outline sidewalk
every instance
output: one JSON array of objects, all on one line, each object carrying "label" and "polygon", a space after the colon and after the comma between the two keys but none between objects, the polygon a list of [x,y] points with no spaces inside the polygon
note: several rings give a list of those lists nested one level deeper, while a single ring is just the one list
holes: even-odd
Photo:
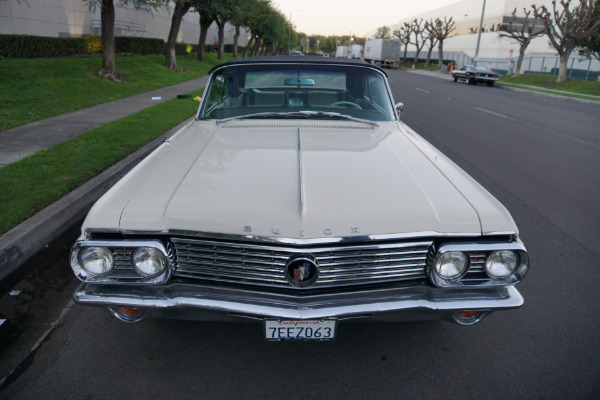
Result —
[{"label": "sidewalk", "polygon": [[[17,226],[0,236],[0,292],[7,290],[27,273],[24,268],[28,260],[46,246],[83,219],[96,200],[160,144],[165,136],[170,136],[190,121],[188,120],[148,144]],[[204,87],[208,77],[200,78],[81,110],[32,123],[0,133],[0,167],[13,163],[39,150],[47,148],[99,126],[137,112],[156,104]],[[161,100],[152,100],[153,97],[161,97]]]},{"label": "sidewalk", "polygon": [[128,97],[118,100],[27,124],[16,128],[0,132],[0,168],[20,160],[40,150],[49,148],[56,144],[102,125],[135,113],[161,102],[175,98],[180,94],[185,94],[205,87],[208,76],[204,76],[193,80]]}]

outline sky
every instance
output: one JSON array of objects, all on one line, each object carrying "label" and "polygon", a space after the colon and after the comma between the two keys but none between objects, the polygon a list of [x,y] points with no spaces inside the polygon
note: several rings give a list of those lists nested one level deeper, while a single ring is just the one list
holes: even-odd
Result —
[{"label": "sky", "polygon": [[365,0],[361,1],[321,0],[272,0],[272,4],[281,11],[287,18],[291,18],[292,24],[296,27],[296,31],[305,33],[309,35],[316,34],[321,34],[325,36],[334,35],[354,35],[362,37],[382,26],[386,26],[396,23],[402,19],[460,1],[461,0]]}]

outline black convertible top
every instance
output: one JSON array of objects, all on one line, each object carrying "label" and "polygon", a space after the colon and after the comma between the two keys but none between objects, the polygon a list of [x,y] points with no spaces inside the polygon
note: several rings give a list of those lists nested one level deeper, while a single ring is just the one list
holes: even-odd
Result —
[{"label": "black convertible top", "polygon": [[236,58],[215,66],[208,72],[211,73],[215,70],[232,65],[270,64],[312,64],[335,65],[341,65],[354,66],[369,67],[380,71],[387,75],[382,69],[376,66],[359,59],[338,58],[311,56],[266,56],[264,57],[256,57]]}]

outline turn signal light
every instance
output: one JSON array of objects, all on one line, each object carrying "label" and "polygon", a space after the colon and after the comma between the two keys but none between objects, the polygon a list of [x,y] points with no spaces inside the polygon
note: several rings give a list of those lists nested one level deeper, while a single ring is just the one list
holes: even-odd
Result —
[{"label": "turn signal light", "polygon": [[458,313],[461,317],[466,318],[470,318],[474,317],[478,315],[479,311],[473,310],[466,310],[462,311],[459,311]]},{"label": "turn signal light", "polygon": [[132,308],[120,307],[119,310],[125,314],[133,316],[138,314],[140,311],[140,310],[136,308]]}]

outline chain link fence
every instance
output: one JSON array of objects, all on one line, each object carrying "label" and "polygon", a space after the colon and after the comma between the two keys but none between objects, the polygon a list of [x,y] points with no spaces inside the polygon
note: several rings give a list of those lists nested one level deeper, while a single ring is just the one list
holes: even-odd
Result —
[{"label": "chain link fence", "polygon": [[[580,57],[573,57],[568,59],[568,77],[573,78],[589,80],[600,80],[600,60],[594,58]],[[540,56],[532,55],[530,56],[525,56],[521,66],[521,73],[539,73],[557,76],[559,71],[559,56]],[[503,75],[514,73],[516,62],[516,57],[511,61],[507,58],[479,58],[477,64],[488,68]],[[462,52],[444,52],[443,57],[445,62],[452,60],[457,67],[474,64],[474,58]],[[407,54],[407,59],[413,59],[416,53],[409,51]],[[433,51],[431,57],[432,60],[437,60],[437,52]]]}]

